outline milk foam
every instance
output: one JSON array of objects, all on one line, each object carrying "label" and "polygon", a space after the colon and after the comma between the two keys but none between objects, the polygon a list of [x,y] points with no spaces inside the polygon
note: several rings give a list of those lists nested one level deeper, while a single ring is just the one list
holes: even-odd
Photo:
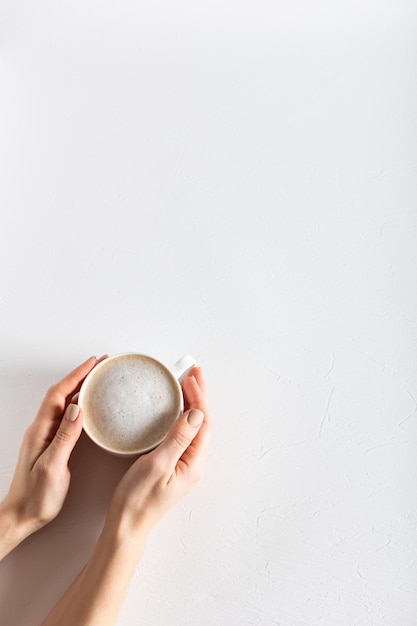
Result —
[{"label": "milk foam", "polygon": [[82,396],[81,406],[83,410],[86,429],[94,439],[111,449],[127,453],[151,448],[162,440],[181,410],[181,402],[175,380],[166,368],[151,358],[138,355],[121,355],[116,358],[102,363],[90,374],[86,391]]}]

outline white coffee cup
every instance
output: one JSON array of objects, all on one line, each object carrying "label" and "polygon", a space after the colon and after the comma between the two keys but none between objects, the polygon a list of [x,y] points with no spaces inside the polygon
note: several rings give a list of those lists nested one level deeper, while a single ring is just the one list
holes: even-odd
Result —
[{"label": "white coffee cup", "polygon": [[105,450],[119,456],[136,456],[149,451],[158,445],[165,437],[171,425],[184,410],[183,397],[181,383],[191,368],[196,365],[195,359],[189,355],[183,357],[170,369],[160,361],[150,356],[138,353],[123,353],[108,358],[98,364],[88,375],[81,386],[78,403],[83,412],[83,427],[88,436],[99,446]]}]

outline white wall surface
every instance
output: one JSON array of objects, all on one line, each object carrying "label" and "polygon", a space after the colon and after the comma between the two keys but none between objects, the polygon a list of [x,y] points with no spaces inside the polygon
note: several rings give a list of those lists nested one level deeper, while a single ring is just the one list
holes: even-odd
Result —
[{"label": "white wall surface", "polygon": [[[417,482],[417,286],[416,255],[417,7],[412,0],[313,1],[149,0],[93,1],[3,0],[0,9],[0,279],[0,421],[0,495],[7,492],[23,431],[33,417],[47,387],[88,355],[138,350],[172,363],[186,351],[198,357],[208,382],[215,431],[204,481],[154,529],[126,596],[117,626],[414,626],[417,622]],[[0,565],[1,626],[36,626],[86,561],[101,527],[108,497],[128,462],[104,454],[83,436],[71,460],[73,483],[66,505],[58,519],[25,542]]]}]

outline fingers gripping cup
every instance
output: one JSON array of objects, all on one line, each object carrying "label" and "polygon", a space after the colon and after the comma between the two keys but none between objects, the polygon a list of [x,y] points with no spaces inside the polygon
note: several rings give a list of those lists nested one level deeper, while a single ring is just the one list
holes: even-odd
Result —
[{"label": "fingers gripping cup", "polygon": [[188,372],[195,364],[193,357],[187,355],[178,361],[173,367],[169,368],[153,357],[136,353],[127,353],[110,357],[99,363],[89,374],[83,382],[79,395],[78,403],[83,412],[83,428],[90,438],[100,447],[119,456],[135,456],[150,451],[163,440],[172,424],[183,411],[183,396],[180,384]]}]

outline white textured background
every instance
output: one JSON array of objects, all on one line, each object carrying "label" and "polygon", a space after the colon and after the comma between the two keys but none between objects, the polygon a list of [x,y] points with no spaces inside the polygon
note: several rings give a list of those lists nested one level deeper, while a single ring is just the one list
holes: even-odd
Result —
[{"label": "white textured background", "polygon": [[[204,482],[154,529],[121,611],[117,626],[413,626],[417,623],[416,452],[417,418],[417,132],[417,10],[414,0],[295,1],[89,0],[3,0],[0,9],[0,260],[1,264],[0,317],[0,490],[7,492],[23,430],[32,418],[48,385],[89,355],[137,350],[155,355],[170,364],[185,352],[194,354],[205,369],[216,428]],[[102,453],[83,436],[72,459],[73,484],[63,515],[12,553],[0,566],[1,626],[35,626],[86,561],[101,525],[107,500],[127,462]]]}]

